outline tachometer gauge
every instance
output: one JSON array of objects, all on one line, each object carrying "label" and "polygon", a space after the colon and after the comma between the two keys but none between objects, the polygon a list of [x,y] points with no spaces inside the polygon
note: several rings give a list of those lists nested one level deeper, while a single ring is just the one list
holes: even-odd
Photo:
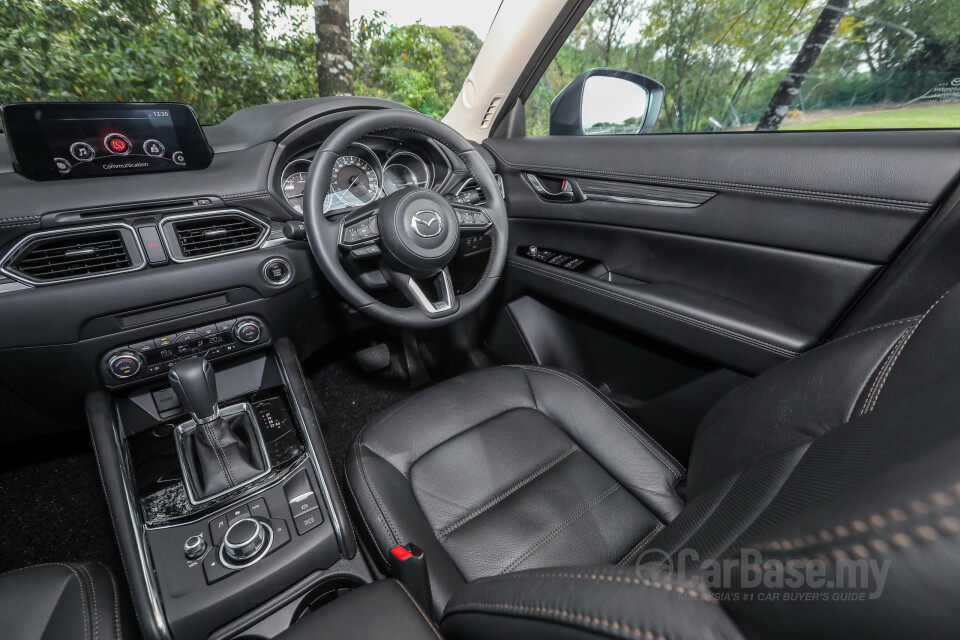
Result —
[{"label": "tachometer gauge", "polygon": [[307,171],[298,171],[287,176],[284,180],[282,186],[283,194],[290,206],[298,212],[303,214],[303,195],[305,187],[307,175]]},{"label": "tachometer gauge", "polygon": [[331,192],[337,196],[342,202],[348,206],[354,207],[372,202],[380,195],[379,177],[369,163],[356,156],[343,156],[338,158],[333,167],[331,179]]},{"label": "tachometer gauge", "polygon": [[426,163],[421,157],[409,152],[402,151],[393,155],[387,163],[383,171],[383,192],[388,195],[409,187],[430,187],[430,171]]}]

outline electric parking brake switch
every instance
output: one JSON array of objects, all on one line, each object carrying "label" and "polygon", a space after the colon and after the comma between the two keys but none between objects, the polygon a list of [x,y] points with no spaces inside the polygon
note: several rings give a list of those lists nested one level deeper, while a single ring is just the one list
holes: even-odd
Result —
[{"label": "electric parking brake switch", "polygon": [[392,548],[389,555],[390,567],[392,576],[402,583],[422,606],[429,610],[432,606],[432,596],[426,562],[423,551],[411,542],[404,545],[398,545]]}]

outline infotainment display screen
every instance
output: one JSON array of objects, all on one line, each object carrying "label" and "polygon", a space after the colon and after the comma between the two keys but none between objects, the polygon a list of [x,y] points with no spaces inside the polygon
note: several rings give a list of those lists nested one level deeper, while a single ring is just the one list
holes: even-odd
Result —
[{"label": "infotainment display screen", "polygon": [[10,145],[17,171],[33,180],[53,180],[201,169],[206,168],[212,160],[212,152],[192,109],[186,105],[171,103],[18,103],[3,105],[2,110],[4,133]]}]

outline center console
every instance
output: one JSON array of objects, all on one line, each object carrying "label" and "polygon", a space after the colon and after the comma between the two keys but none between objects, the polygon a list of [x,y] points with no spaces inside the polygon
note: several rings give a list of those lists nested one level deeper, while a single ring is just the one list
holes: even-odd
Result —
[{"label": "center console", "polygon": [[131,345],[120,345],[103,354],[100,368],[106,389],[87,396],[87,412],[130,587],[145,636],[152,640],[187,640],[274,637],[329,594],[360,586],[373,580],[361,556],[320,433],[317,413],[291,341],[273,338],[262,318],[231,317]]}]

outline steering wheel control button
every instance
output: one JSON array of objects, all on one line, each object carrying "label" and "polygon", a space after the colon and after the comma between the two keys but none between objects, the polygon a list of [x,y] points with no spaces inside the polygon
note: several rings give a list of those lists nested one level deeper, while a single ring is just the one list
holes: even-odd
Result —
[{"label": "steering wheel control button", "polygon": [[272,536],[272,531],[264,528],[259,520],[248,517],[231,524],[224,538],[221,549],[222,560],[231,569],[255,562],[268,548],[268,536]]},{"label": "steering wheel control button", "polygon": [[456,214],[461,227],[472,230],[479,229],[485,229],[492,224],[484,212],[477,210],[471,210],[460,208],[455,208]]},{"label": "steering wheel control button", "polygon": [[208,547],[202,535],[194,535],[187,539],[184,545],[184,555],[189,560],[195,560],[203,555]]},{"label": "steering wheel control button", "polygon": [[144,364],[143,358],[137,353],[133,351],[125,351],[114,355],[108,362],[108,369],[115,378],[123,380],[131,378],[138,375]]},{"label": "steering wheel control button", "polygon": [[262,267],[261,273],[265,281],[269,284],[275,286],[282,286],[290,282],[293,276],[293,267],[285,260],[281,258],[272,258],[264,263]]},{"label": "steering wheel control button", "polygon": [[241,343],[249,345],[258,343],[262,336],[262,326],[256,321],[247,319],[239,322],[236,326],[233,331],[235,338]]},{"label": "steering wheel control button", "polygon": [[74,142],[70,148],[70,154],[77,160],[83,162],[91,162],[95,157],[95,150],[91,145],[85,142]]},{"label": "steering wheel control button", "polygon": [[129,139],[121,133],[110,133],[104,137],[103,145],[109,153],[116,155],[127,155],[131,153],[132,149],[132,145]]},{"label": "steering wheel control button", "polygon": [[165,148],[163,144],[157,140],[153,139],[148,139],[143,144],[143,149],[146,154],[153,157],[162,157],[165,152]]},{"label": "steering wheel control button", "polygon": [[376,245],[372,244],[352,250],[350,256],[357,260],[363,260],[373,258],[381,255],[381,249]]}]

